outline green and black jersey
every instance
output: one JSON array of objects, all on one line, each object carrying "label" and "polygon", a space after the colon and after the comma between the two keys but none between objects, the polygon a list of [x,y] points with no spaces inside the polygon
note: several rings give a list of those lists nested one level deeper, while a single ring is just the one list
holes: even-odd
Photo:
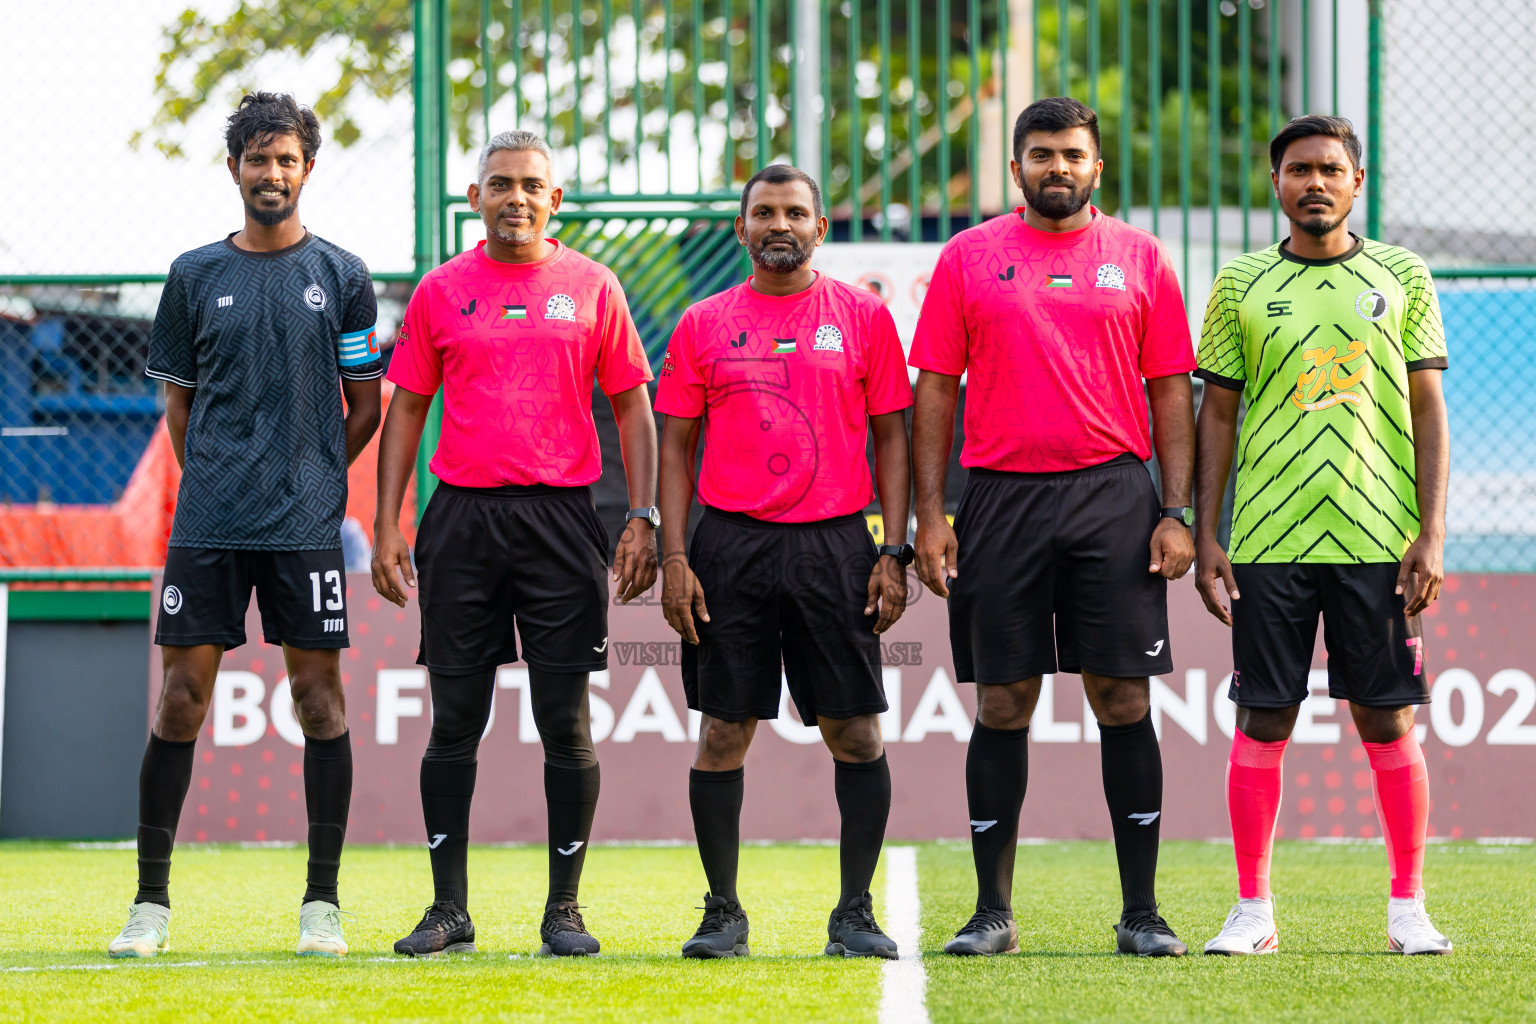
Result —
[{"label": "green and black jersey", "polygon": [[1241,429],[1230,557],[1235,562],[1373,563],[1398,561],[1418,532],[1414,450],[1407,377],[1414,370],[1447,367],[1447,350],[1433,281],[1421,258],[1404,249],[1358,238],[1348,253],[1325,261],[1301,259],[1279,245],[1238,257],[1224,267],[1214,284],[1200,340],[1196,375],[1213,385],[1243,391],[1248,408]]}]

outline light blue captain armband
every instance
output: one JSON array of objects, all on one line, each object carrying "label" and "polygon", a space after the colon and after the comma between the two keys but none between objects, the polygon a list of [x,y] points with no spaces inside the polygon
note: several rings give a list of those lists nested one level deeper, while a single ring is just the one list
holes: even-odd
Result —
[{"label": "light blue captain armband", "polygon": [[353,332],[341,335],[337,341],[338,361],[340,366],[345,367],[355,366],[373,362],[380,358],[376,325]]}]

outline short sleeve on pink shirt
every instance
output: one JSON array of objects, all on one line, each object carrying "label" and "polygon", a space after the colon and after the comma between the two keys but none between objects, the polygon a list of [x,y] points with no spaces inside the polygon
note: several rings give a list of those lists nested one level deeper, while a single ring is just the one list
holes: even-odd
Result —
[{"label": "short sleeve on pink shirt", "polygon": [[901,411],[913,402],[901,346],[891,315],[875,294],[819,275],[811,288],[791,296],[764,296],[745,283],[689,307],[673,334],[660,374],[655,408],[666,415],[704,419],[704,459],[699,488],[700,500],[713,507],[782,522],[816,521],[862,511],[874,496],[866,448],[869,416]]},{"label": "short sleeve on pink shirt", "polygon": [[426,274],[409,302],[387,376],[397,385],[424,396],[444,391],[443,429],[429,468],[442,480],[465,488],[541,483],[566,487],[590,484],[602,474],[599,446],[591,410],[594,381],[609,396],[649,382],[650,368],[620,285],[610,270],[554,241],[551,256],[531,264],[502,264],[484,255],[484,243]]},{"label": "short sleeve on pink shirt", "polygon": [[1052,233],[1029,227],[1020,209],[959,233],[943,250],[926,294],[908,362],[915,368],[950,375],[967,374],[963,465],[1015,472],[1055,472],[1086,468],[1130,451],[1146,461],[1151,455],[1144,379],[1187,373],[1195,368],[1195,356],[1179,284],[1165,250],[1155,236],[1095,211],[1091,224],[1074,232]]}]

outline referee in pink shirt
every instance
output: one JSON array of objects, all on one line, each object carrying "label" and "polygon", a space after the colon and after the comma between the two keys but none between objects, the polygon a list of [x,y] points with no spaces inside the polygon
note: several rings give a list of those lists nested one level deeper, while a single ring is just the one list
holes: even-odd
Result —
[{"label": "referee in pink shirt", "polygon": [[[905,609],[910,474],[905,416],[912,395],[893,319],[875,294],[821,276],[808,265],[828,229],[819,188],[809,174],[778,164],[759,172],[744,187],[736,230],[754,265],[748,281],[689,307],[672,337],[658,385],[657,409],[666,415],[661,454],[664,613],[684,639],[682,671],[688,706],[704,716],[688,790],[700,854],[709,884],[701,926],[682,948],[685,958],[729,957],[748,953],[748,923],[736,890],[745,758],[759,720],[780,715],[782,678],[805,724],[818,726],[833,757],[836,798],[841,815],[841,895],[829,919],[827,955],[897,957],[896,944],[877,926],[868,889],[881,851],[892,789],[877,716],[888,708],[882,686],[878,637]],[[886,546],[876,549],[861,514],[873,496],[865,442],[872,433]],[[683,543],[694,492],[692,468],[702,432],[704,449],[698,492],[704,508],[685,556]]]},{"label": "referee in pink shirt", "polygon": [[[918,577],[949,603],[951,643],[958,679],[977,683],[978,716],[968,750],[966,780],[978,893],[975,915],[944,948],[953,955],[1016,952],[1018,934],[1011,907],[1013,865],[1027,777],[1028,727],[1045,673],[1080,673],[1098,725],[1104,788],[1113,824],[1124,910],[1115,928],[1118,952],[1157,956],[1188,952],[1158,912],[1154,889],[1162,798],[1161,752],[1150,716],[1149,675],[1171,672],[1165,584],[1184,575],[1192,561],[1190,493],[1194,440],[1191,380],[1195,359],[1179,284],[1158,239],[1101,213],[1089,203],[1103,170],[1096,113],[1069,97],[1032,103],[1016,120],[1011,171],[1027,205],[960,233],[944,248],[926,295],[909,360],[919,371],[913,428]],[[944,514],[944,487],[961,374],[968,374],[963,463],[970,475],[952,529]],[[1144,462],[1150,458],[1147,405],[1163,483],[1160,501]]]},{"label": "referee in pink shirt", "polygon": [[414,584],[409,549],[396,524],[432,396],[443,392],[443,426],[430,469],[441,480],[420,523],[415,559],[420,572],[421,647],[418,662],[428,667],[434,720],[421,769],[421,795],[436,895],[418,926],[394,947],[411,956],[475,950],[475,930],[467,911],[466,850],[478,744],[490,717],[497,666],[523,658],[528,665],[533,714],[545,752],[544,786],[549,820],[549,890],[540,933],[546,955],[598,954],[577,907],[577,890],[599,791],[599,771],[590,730],[587,674],[607,668],[607,537],[595,511],[590,485],[602,474],[599,447],[591,409],[594,378],[613,404],[632,507],[611,568],[622,602],[648,591],[656,577],[654,488],[657,438],[646,385],[652,374],[621,288],[611,271],[543,234],[560,203],[547,144],[531,132],[513,131],[494,136],[483,150],[468,200],[485,222],[487,239],[424,276],[407,308],[387,377],[396,384],[381,438],[373,580],[378,593],[402,607]]}]

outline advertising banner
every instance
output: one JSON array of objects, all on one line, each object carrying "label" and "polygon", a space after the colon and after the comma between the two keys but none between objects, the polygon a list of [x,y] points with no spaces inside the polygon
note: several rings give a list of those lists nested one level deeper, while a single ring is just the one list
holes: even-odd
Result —
[{"label": "advertising banner", "polygon": [[[1425,644],[1433,701],[1418,711],[1418,729],[1432,776],[1431,836],[1531,836],[1536,828],[1536,648],[1536,575],[1463,575],[1448,577],[1443,595],[1425,616]],[[639,601],[609,609],[608,671],[592,675],[591,719],[603,776],[594,840],[692,840],[686,784],[699,722],[686,708],[680,676],[680,641],[662,618],[659,586]],[[198,740],[196,772],[181,824],[182,841],[304,841],[303,735],[294,716],[280,648],[263,644],[254,601],[247,620],[248,643],[225,654],[206,727]],[[366,573],[347,578],[351,644],[341,661],[356,768],[349,839],[355,842],[417,842],[423,837],[417,773],[432,721],[426,670],[415,664],[419,634],[417,606],[399,609],[376,596]],[[968,835],[963,766],[974,713],[974,687],[956,681],[949,651],[946,609],[912,577],[909,610],[883,640],[883,677],[891,708],[881,721],[894,783],[890,838],[927,839]],[[1165,783],[1163,835],[1174,839],[1228,836],[1223,785],[1235,709],[1226,696],[1231,663],[1229,631],[1204,610],[1189,576],[1168,589],[1175,673],[1151,680],[1153,715],[1162,740]],[[1284,761],[1283,837],[1370,837],[1378,834],[1369,767],[1344,704],[1326,697],[1326,659],[1318,641],[1311,686]],[[1048,838],[1109,838],[1110,825],[1102,794],[1096,729],[1077,676],[1048,677],[1030,731],[1030,784],[1020,834]],[[749,839],[825,839],[838,835],[832,761],[816,730],[801,725],[786,694],[777,720],[762,722],[747,762],[743,836]],[[476,842],[545,841],[541,746],[532,719],[526,665],[500,667],[493,718],[481,746],[472,836]],[[159,652],[152,649],[150,707],[155,705],[161,678]]]}]

